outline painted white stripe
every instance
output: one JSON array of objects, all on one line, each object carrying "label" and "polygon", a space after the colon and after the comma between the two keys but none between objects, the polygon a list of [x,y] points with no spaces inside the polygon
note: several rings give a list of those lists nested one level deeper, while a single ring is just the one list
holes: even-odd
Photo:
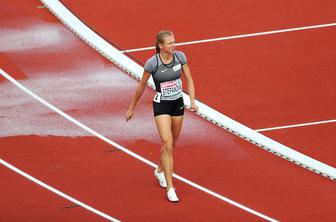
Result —
[{"label": "painted white stripe", "polygon": [[254,130],[258,132],[259,132],[275,130],[282,129],[293,128],[307,126],[323,124],[336,122],[336,120],[327,120],[325,121],[312,122],[300,124],[289,125],[276,127],[275,127],[259,129]]},{"label": "painted white stripe", "polygon": [[[212,42],[219,41],[229,40],[243,38],[252,37],[275,34],[288,32],[299,31],[311,29],[325,28],[326,27],[336,26],[336,23],[327,23],[329,24],[324,24],[309,26],[300,27],[292,28],[277,30],[261,32],[253,33],[249,34],[245,34],[230,36],[215,38],[206,39],[202,40],[198,40],[186,42],[177,43],[176,46],[187,45],[196,44]],[[121,51],[121,52],[125,53],[126,52],[133,52],[151,50],[155,48],[155,47],[151,46],[153,47],[145,47],[141,48],[129,49]]]},{"label": "painted white stripe", "polygon": [[107,219],[107,220],[115,222],[119,222],[119,220],[112,217],[78,200],[56,189],[37,179],[19,169],[5,161],[1,159],[0,160],[0,164],[1,164],[17,173],[31,181],[37,184],[54,193],[78,205],[102,217]]},{"label": "painted white stripe", "polygon": [[[333,180],[336,180],[336,169],[330,166],[294,150],[255,131],[215,110],[201,102],[195,101],[199,108],[199,115],[234,134],[262,148],[296,164],[321,175]],[[72,31],[80,38],[108,59],[135,78],[140,79],[144,71],[143,67],[132,60],[110,44],[88,27],[66,8],[63,4],[56,0],[40,0],[42,3]],[[185,102],[186,107],[190,107],[190,101],[187,94],[183,93],[183,97]],[[148,80],[148,85],[155,90],[155,86],[152,77]]]},{"label": "painted white stripe", "polygon": [[[53,105],[49,103],[37,95],[17,81],[8,74],[1,69],[0,70],[0,74],[16,86],[29,95],[50,109],[81,128],[111,145],[121,150],[131,156],[157,169],[157,165],[135,153],[120,145],[107,138],[85,125],[59,109]],[[224,201],[241,209],[264,219],[270,221],[274,222],[278,220],[276,220],[258,212],[251,209],[230,199],[225,197],[191,181],[176,174],[173,174],[174,177],[208,194]]]}]

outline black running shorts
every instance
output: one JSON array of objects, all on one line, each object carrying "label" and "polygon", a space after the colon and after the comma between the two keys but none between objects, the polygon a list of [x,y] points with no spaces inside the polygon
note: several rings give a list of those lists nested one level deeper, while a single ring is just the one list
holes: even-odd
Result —
[{"label": "black running shorts", "polygon": [[153,104],[154,116],[162,115],[163,114],[167,114],[171,116],[180,116],[184,115],[184,104],[182,96],[181,98],[171,101],[161,100],[158,104],[158,102],[153,101]]}]

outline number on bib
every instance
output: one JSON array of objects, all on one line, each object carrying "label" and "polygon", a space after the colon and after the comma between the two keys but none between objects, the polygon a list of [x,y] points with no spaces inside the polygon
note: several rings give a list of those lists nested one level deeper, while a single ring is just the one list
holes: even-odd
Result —
[{"label": "number on bib", "polygon": [[161,99],[161,93],[157,92],[155,96],[153,101],[159,103],[160,103]]}]

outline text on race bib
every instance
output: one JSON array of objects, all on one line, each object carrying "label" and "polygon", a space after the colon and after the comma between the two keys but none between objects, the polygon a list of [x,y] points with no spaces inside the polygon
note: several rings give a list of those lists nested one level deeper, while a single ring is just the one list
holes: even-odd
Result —
[{"label": "text on race bib", "polygon": [[181,79],[175,79],[177,80],[168,81],[160,83],[162,99],[165,100],[174,100],[181,97],[182,93],[182,83]]}]

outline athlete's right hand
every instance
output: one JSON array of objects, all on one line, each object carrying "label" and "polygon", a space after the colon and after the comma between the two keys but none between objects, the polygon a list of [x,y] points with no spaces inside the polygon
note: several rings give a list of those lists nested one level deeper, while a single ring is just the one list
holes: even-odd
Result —
[{"label": "athlete's right hand", "polygon": [[125,115],[126,121],[130,120],[133,116],[134,114],[134,110],[130,109],[128,109],[125,114],[124,117]]}]

